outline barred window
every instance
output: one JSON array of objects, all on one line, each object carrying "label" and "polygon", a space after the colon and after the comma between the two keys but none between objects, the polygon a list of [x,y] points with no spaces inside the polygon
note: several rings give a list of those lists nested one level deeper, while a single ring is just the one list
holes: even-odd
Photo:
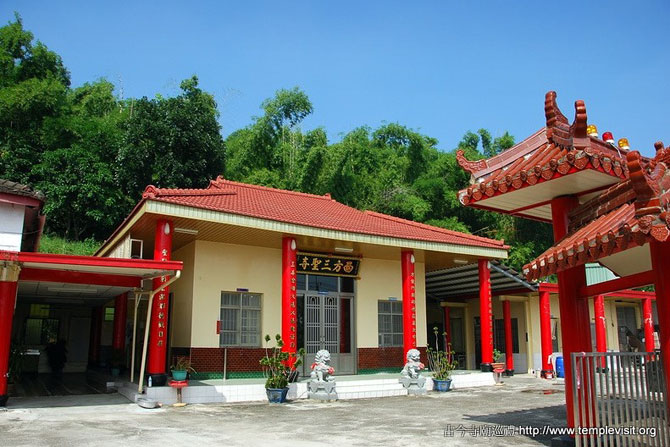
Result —
[{"label": "barred window", "polygon": [[234,292],[221,292],[221,298],[220,321],[220,346],[252,346],[256,347],[261,345],[261,294]]},{"label": "barred window", "polygon": [[398,301],[382,300],[378,300],[378,327],[379,347],[386,347],[403,346],[403,338],[402,303]]}]

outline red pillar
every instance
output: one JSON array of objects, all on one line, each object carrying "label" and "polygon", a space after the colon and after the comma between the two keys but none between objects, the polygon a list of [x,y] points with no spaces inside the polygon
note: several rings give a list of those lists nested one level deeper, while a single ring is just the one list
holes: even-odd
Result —
[{"label": "red pillar", "polygon": [[541,291],[539,294],[540,320],[541,346],[541,353],[542,357],[541,364],[541,376],[545,378],[552,378],[554,375],[553,367],[549,359],[549,358],[553,351],[551,329],[551,308],[550,293],[546,291]]},{"label": "red pillar", "polygon": [[412,251],[401,251],[402,296],[403,332],[403,361],[408,350],[416,348],[417,343],[416,332],[416,311],[415,288],[415,267],[414,265],[415,259]]},{"label": "red pillar", "polygon": [[643,322],[645,341],[645,348],[647,352],[652,352],[655,350],[654,337],[653,314],[652,311],[652,298],[644,298],[643,301]]},{"label": "red pillar", "polygon": [[[574,417],[571,354],[575,352],[591,352],[590,317],[587,299],[580,297],[579,289],[587,284],[584,265],[568,269],[558,273],[559,303],[560,307],[562,340],[565,380],[565,387],[567,422],[569,427],[574,427]],[[553,199],[551,203],[554,239],[557,243],[568,233],[568,212],[579,205],[576,197],[566,196]]]},{"label": "red pillar", "polygon": [[115,298],[115,308],[113,326],[113,331],[112,346],[114,350],[125,351],[125,338],[127,315],[127,305],[128,301],[126,292]]},{"label": "red pillar", "polygon": [[[660,347],[666,386],[670,387],[670,255],[670,241],[661,243],[654,240],[650,241],[650,251],[655,280],[654,284],[655,288],[659,330]],[[666,398],[666,403],[670,412],[670,399]]]},{"label": "red pillar", "polygon": [[91,325],[89,345],[89,364],[94,365],[99,364],[100,356],[100,349],[103,314],[103,306],[93,307],[91,314]]},{"label": "red pillar", "polygon": [[[599,295],[594,298],[594,309],[595,325],[596,347],[597,352],[607,352],[606,329],[606,323],[604,303],[604,295]],[[600,360],[600,366],[605,369],[606,366],[606,358],[602,357]]]},{"label": "red pillar", "polygon": [[511,304],[509,300],[505,300],[502,302],[503,306],[503,312],[505,335],[505,342],[506,364],[506,373],[509,377],[514,374],[513,344],[512,330],[511,311]]},{"label": "red pillar", "polygon": [[17,281],[0,281],[0,406],[5,406],[8,399],[7,384],[9,365],[9,358],[11,337],[12,323],[17,294]]},{"label": "red pillar", "polygon": [[[166,381],[166,364],[169,298],[169,288],[164,288],[154,296],[150,328],[148,364],[147,371],[152,378],[153,386],[163,386]],[[156,224],[154,247],[154,260],[168,261],[171,257],[172,245],[173,224],[170,220],[159,219]],[[153,289],[155,290],[170,279],[166,276],[153,279]]]},{"label": "red pillar", "polygon": [[481,370],[485,372],[492,372],[493,352],[492,310],[491,303],[491,295],[490,272],[487,258],[478,260],[479,273],[480,299],[480,328],[481,350],[482,361]]},{"label": "red pillar", "polygon": [[452,337],[451,337],[450,314],[450,309],[447,305],[443,308],[444,316],[444,329],[445,335],[444,339],[445,343],[445,351],[450,351],[449,346],[451,342]]},{"label": "red pillar", "polygon": [[281,332],[282,338],[285,344],[284,349],[285,352],[296,352],[297,348],[297,296],[296,292],[297,280],[296,270],[297,260],[297,246],[294,238],[290,237],[284,237],[282,241],[282,318]]}]

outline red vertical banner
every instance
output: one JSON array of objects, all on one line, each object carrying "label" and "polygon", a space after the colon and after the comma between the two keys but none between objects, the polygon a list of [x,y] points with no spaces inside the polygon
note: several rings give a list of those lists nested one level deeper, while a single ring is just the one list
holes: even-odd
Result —
[{"label": "red vertical banner", "polygon": [[492,371],[491,363],[493,362],[493,341],[492,318],[491,289],[489,263],[488,259],[480,259],[478,262],[479,280],[480,292],[479,296],[480,300],[480,328],[481,350],[482,361],[481,370],[487,372]]},{"label": "red vertical banner", "polygon": [[502,302],[503,306],[503,314],[505,334],[505,343],[506,365],[506,373],[509,375],[513,374],[514,370],[513,347],[512,327],[511,312],[511,304],[509,300],[505,300]]},{"label": "red vertical banner", "polygon": [[[166,370],[167,337],[168,329],[169,289],[170,288],[166,287],[156,294],[153,300],[149,342],[150,340],[147,370],[149,374],[156,375],[160,375],[165,374]],[[167,261],[171,259],[172,246],[173,224],[171,220],[159,219],[156,224],[154,250],[154,260]],[[153,280],[153,289],[155,290],[168,281],[169,277],[163,276]]]},{"label": "red vertical banner", "polygon": [[297,275],[296,269],[297,263],[297,248],[295,239],[291,237],[284,237],[282,241],[282,338],[284,342],[284,351],[296,353],[297,349]]},{"label": "red vertical banner", "polygon": [[655,350],[654,335],[653,317],[652,308],[652,298],[646,298],[642,300],[643,306],[643,324],[645,340],[645,348],[647,352],[652,352]]},{"label": "red vertical banner", "polygon": [[541,374],[543,378],[552,378],[554,375],[553,367],[550,361],[550,357],[553,351],[551,321],[551,308],[550,293],[546,291],[539,291],[540,323],[541,345],[541,369],[542,367]]},{"label": "red vertical banner", "polygon": [[402,297],[403,331],[403,361],[408,350],[416,348],[417,344],[416,325],[416,288],[415,265],[415,259],[413,251],[401,251]]},{"label": "red vertical banner", "polygon": [[5,406],[8,398],[7,384],[9,365],[10,343],[11,337],[12,323],[16,300],[17,292],[17,281],[0,281],[0,406]]}]

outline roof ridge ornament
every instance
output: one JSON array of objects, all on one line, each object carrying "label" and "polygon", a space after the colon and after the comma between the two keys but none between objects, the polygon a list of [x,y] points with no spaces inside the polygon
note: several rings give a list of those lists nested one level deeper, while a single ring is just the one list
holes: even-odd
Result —
[{"label": "roof ridge ornament", "polygon": [[584,150],[590,146],[590,141],[587,132],[588,125],[586,108],[584,100],[579,100],[575,101],[575,118],[571,126],[566,117],[561,112],[556,101],[557,95],[555,91],[549,91],[545,96],[545,113],[547,133],[547,138],[562,147],[573,147],[578,150]]},{"label": "roof ridge ornament", "polygon": [[456,158],[459,164],[463,169],[471,174],[482,170],[488,167],[486,159],[471,161],[466,159],[464,150],[458,149],[456,153]]}]

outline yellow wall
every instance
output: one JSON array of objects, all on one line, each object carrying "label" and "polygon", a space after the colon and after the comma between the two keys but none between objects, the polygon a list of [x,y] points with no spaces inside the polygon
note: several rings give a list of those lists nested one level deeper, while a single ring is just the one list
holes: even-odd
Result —
[{"label": "yellow wall", "polygon": [[170,326],[170,345],[173,347],[189,347],[191,342],[191,331],[192,323],[194,275],[195,249],[196,242],[193,242],[172,253],[172,259],[182,261],[183,263],[183,269],[180,278],[171,285],[170,290],[172,294],[172,310]]},{"label": "yellow wall", "polygon": [[195,254],[191,346],[196,347],[219,347],[219,337],[216,333],[216,322],[220,316],[221,291],[234,291],[238,288],[248,289],[250,293],[262,293],[261,312],[261,336],[268,334],[273,335],[281,332],[281,250],[254,246],[228,244],[205,241],[195,241]]},{"label": "yellow wall", "polygon": [[[220,313],[220,297],[222,291],[234,291],[238,288],[248,289],[250,293],[262,293],[262,322],[261,335],[281,333],[281,250],[277,249],[202,241],[197,241],[175,253],[173,258],[184,261],[184,272],[181,279],[172,287],[174,293],[173,346],[219,347],[219,340],[215,325]],[[396,261],[379,259],[363,258],[360,265],[360,280],[356,281],[356,295],[355,334],[358,347],[378,347],[378,315],[377,300],[392,297],[402,300],[402,288],[400,258]],[[426,346],[425,264],[418,261],[415,265],[416,280],[417,318],[417,346]],[[187,290],[192,283],[192,295]],[[190,308],[186,301],[193,302]]]},{"label": "yellow wall", "polygon": [[[357,347],[362,348],[378,347],[378,300],[387,300],[390,296],[402,302],[402,286],[400,254],[397,261],[368,258],[362,258],[359,273],[361,279],[357,281],[356,298],[356,319]],[[422,347],[426,345],[426,309],[425,286],[425,263],[415,262],[416,287],[417,345]]]}]

